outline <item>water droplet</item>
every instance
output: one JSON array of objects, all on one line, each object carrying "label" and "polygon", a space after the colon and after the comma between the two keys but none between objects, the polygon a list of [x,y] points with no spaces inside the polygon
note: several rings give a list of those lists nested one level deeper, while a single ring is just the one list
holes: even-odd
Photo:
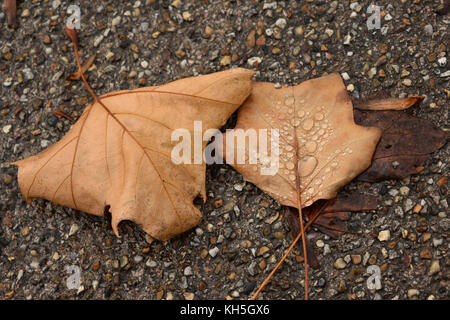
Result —
[{"label": "water droplet", "polygon": [[314,124],[314,121],[311,119],[305,119],[307,120],[303,121],[302,125],[303,129],[307,131],[311,130]]},{"label": "water droplet", "polygon": [[285,149],[286,149],[287,152],[289,152],[293,150],[294,149],[293,146],[289,145],[287,145]]},{"label": "water droplet", "polygon": [[311,142],[307,142],[305,146],[306,150],[310,153],[311,153],[315,152],[317,147],[317,143],[313,141],[309,141]]},{"label": "water droplet", "polygon": [[294,102],[294,98],[292,97],[290,97],[285,100],[285,104],[289,106],[293,105]]},{"label": "water droplet", "polygon": [[311,156],[306,156],[299,160],[298,165],[298,170],[300,177],[304,177],[308,176],[313,172],[316,167],[318,163],[318,161],[315,157]]},{"label": "water droplet", "polygon": [[296,118],[292,120],[291,119],[291,123],[294,127],[298,127],[300,123],[300,120]]},{"label": "water droplet", "polygon": [[315,119],[319,121],[322,120],[323,120],[324,116],[322,113],[316,113],[315,115]]},{"label": "water droplet", "polygon": [[286,168],[290,170],[293,170],[295,166],[294,163],[290,162],[287,162],[286,164]]},{"label": "water droplet", "polygon": [[303,110],[299,110],[301,111],[298,111],[298,116],[301,118],[305,116],[305,112]]}]

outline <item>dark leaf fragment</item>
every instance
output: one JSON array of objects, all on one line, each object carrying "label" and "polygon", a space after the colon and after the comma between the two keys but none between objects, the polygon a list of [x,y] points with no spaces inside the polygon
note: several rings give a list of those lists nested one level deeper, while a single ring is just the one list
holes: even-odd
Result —
[{"label": "dark leaf fragment", "polygon": [[448,137],[447,133],[438,128],[429,121],[415,117],[401,111],[366,111],[354,110],[354,117],[357,124],[365,126],[376,126],[382,130],[382,135],[374,154],[371,166],[358,177],[359,181],[378,182],[383,180],[400,179],[417,172],[417,167],[422,165],[429,157],[429,155],[446,144]]}]

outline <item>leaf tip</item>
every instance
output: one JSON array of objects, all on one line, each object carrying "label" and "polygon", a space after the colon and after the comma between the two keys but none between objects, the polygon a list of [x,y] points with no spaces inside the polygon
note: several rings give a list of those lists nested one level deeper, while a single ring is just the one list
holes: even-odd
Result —
[{"label": "leaf tip", "polygon": [[119,233],[118,226],[120,222],[120,219],[118,222],[114,221],[111,221],[111,225],[114,233],[116,237],[121,238],[120,234]]}]

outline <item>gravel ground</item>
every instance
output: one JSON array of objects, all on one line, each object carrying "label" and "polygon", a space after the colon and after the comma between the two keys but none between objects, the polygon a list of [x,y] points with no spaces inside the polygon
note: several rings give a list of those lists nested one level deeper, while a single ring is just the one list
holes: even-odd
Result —
[{"label": "gravel ground", "polygon": [[[122,238],[115,238],[108,220],[36,200],[30,205],[26,204],[17,186],[17,169],[8,163],[37,153],[60,139],[70,128],[72,122],[51,115],[59,107],[76,119],[91,98],[81,82],[66,82],[65,77],[75,70],[73,48],[62,30],[67,3],[59,0],[18,2],[18,29],[6,29],[6,15],[0,11],[0,176],[0,299],[247,299],[270,271],[291,243],[280,205],[226,165],[209,166],[207,170],[207,200],[202,209],[204,220],[197,228],[165,243],[150,240],[135,224],[122,225]],[[70,1],[81,6],[80,55],[83,60],[96,52],[95,67],[88,72],[90,83],[98,95],[115,90],[162,84],[177,79],[238,66],[257,69],[256,80],[293,84],[331,72],[341,72],[350,94],[356,97],[366,97],[384,89],[393,97],[426,95],[425,101],[408,112],[448,130],[449,76],[447,54],[449,16],[441,14],[439,1],[372,1],[381,7],[381,29],[368,30],[366,10],[371,1],[266,1],[146,0],[130,1]],[[449,226],[447,188],[449,145],[432,155],[421,173],[401,181],[387,181],[376,184],[350,183],[345,190],[383,195],[378,211],[351,214],[350,233],[335,241],[314,229],[308,233],[321,265],[321,269],[310,272],[310,298],[316,299],[448,299],[449,260],[447,255]],[[303,267],[294,251],[260,297],[267,299],[300,299],[304,298]],[[381,271],[381,287],[371,291],[366,285],[368,265],[377,265]],[[79,268],[81,279],[79,288],[69,289],[66,281],[72,279],[68,270],[72,265]],[[390,239],[381,241],[377,238],[380,232],[390,230]]]}]

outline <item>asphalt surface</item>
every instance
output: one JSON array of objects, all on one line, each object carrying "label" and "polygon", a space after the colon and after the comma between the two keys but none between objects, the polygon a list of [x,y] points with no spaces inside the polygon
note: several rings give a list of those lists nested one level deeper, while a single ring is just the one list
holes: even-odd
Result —
[{"label": "asphalt surface", "polygon": [[[0,299],[248,299],[290,245],[289,227],[283,218],[282,207],[227,165],[212,165],[207,168],[207,203],[200,205],[204,219],[198,227],[165,243],[150,240],[137,226],[130,223],[121,225],[121,239],[114,237],[108,218],[98,218],[38,199],[29,204],[24,201],[17,184],[17,168],[8,163],[36,154],[63,137],[73,124],[68,119],[55,117],[52,113],[59,108],[76,120],[91,99],[81,81],[67,82],[65,77],[76,70],[72,45],[63,30],[67,7],[64,1],[18,1],[17,29],[7,29],[5,13],[0,12],[0,224]],[[370,1],[249,1],[92,1],[74,1],[82,9],[79,36],[81,60],[96,54],[94,65],[87,73],[89,82],[98,95],[116,90],[161,84],[178,79],[239,66],[257,70],[255,80],[291,85],[332,72],[341,72],[350,95],[363,98],[384,90],[394,98],[425,94],[425,101],[407,112],[432,122],[443,130],[448,130],[449,75],[447,57],[449,15],[444,15],[440,1],[375,1],[380,8],[380,29],[369,30],[367,22],[374,13],[367,13]],[[322,267],[310,273],[310,299],[448,299],[448,231],[449,227],[447,185],[449,149],[446,145],[431,156],[421,172],[406,179],[372,184],[352,182],[342,190],[383,196],[377,211],[352,214],[349,222],[352,232],[332,240],[314,228],[308,235]],[[260,297],[266,299],[304,299],[303,266],[295,250]],[[370,265],[380,269],[380,288],[369,289]],[[380,241],[378,236],[388,229],[390,240]]]}]

